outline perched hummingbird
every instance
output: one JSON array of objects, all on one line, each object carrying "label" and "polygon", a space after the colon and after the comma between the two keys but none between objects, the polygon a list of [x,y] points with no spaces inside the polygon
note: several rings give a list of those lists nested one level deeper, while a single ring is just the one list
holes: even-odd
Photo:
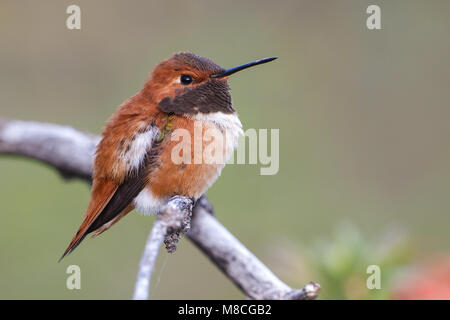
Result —
[{"label": "perched hummingbird", "polygon": [[[172,196],[179,195],[189,197],[196,200],[214,183],[237,144],[238,137],[242,132],[242,125],[232,104],[230,90],[227,81],[230,75],[247,68],[272,61],[275,57],[260,60],[229,69],[223,69],[209,59],[182,51],[159,63],[151,73],[149,78],[139,92],[124,102],[109,120],[102,133],[102,138],[97,147],[93,170],[93,182],[90,202],[84,216],[84,220],[61,258],[73,251],[89,233],[94,232],[94,236],[101,234],[135,208],[142,214],[158,213],[160,209]],[[189,148],[193,142],[197,123],[202,125],[200,135],[209,128],[228,133],[226,140],[216,152],[223,153],[225,159],[220,163],[193,162],[187,161],[183,162],[173,161],[173,149],[178,146],[180,137],[175,136],[179,129],[193,136],[185,142]],[[198,158],[203,149],[195,148],[182,149],[184,159]]]}]

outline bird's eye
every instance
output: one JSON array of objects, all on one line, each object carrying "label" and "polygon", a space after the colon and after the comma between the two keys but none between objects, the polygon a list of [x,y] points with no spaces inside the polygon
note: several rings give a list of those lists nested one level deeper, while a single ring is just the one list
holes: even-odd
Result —
[{"label": "bird's eye", "polygon": [[180,76],[180,83],[184,85],[186,85],[191,84],[193,80],[191,76],[189,75],[184,74]]}]

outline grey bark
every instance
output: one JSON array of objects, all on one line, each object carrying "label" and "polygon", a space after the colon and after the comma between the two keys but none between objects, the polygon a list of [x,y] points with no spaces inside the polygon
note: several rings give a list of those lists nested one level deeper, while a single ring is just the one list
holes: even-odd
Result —
[{"label": "grey bark", "polygon": [[[211,206],[204,197],[198,201],[192,212],[192,203],[190,199],[183,197],[173,197],[158,217],[148,238],[139,268],[134,297],[138,299],[147,299],[151,273],[161,244],[165,242],[167,250],[171,252],[175,251],[179,236],[185,233],[190,240],[234,283],[242,290],[247,297],[254,299],[315,299],[320,291],[320,286],[312,281],[301,289],[297,290],[291,288],[280,280],[259,260],[234,237],[211,213]],[[39,160],[55,168],[66,178],[80,178],[90,182],[94,153],[99,137],[79,131],[70,127],[46,123],[0,119],[0,154],[19,155]]]}]

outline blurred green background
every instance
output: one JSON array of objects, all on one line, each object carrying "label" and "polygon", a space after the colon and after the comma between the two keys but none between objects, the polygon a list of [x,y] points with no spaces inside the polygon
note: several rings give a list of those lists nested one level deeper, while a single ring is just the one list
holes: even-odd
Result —
[{"label": "blurred green background", "polygon": [[[450,1],[444,1],[174,1],[3,1],[0,6],[0,117],[53,122],[99,134],[106,120],[124,100],[139,90],[154,65],[177,51],[190,51],[210,58],[225,68],[267,56],[279,56],[276,62],[241,73],[230,80],[234,104],[245,128],[280,128],[280,170],[276,176],[260,176],[258,165],[234,165],[226,167],[220,178],[208,193],[220,221],[283,280],[297,288],[311,280],[322,281],[322,298],[372,297],[362,281],[349,281],[355,278],[365,279],[367,264],[384,264],[375,248],[386,240],[385,234],[407,234],[412,261],[425,259],[429,254],[450,249],[450,165],[450,89]],[[131,214],[99,238],[86,241],[71,255],[59,264],[58,259],[79,225],[89,199],[89,187],[81,181],[64,182],[53,169],[29,159],[0,157],[0,298],[112,299],[131,299],[140,255],[154,218]],[[185,238],[173,256],[162,251],[153,278],[151,299],[243,298],[242,294]],[[82,290],[67,290],[65,269],[72,264],[80,265],[82,274]],[[382,31],[366,29],[366,7],[376,3],[381,7]],[[66,9],[71,3],[81,6],[82,29],[73,31],[66,28]],[[324,265],[335,267],[338,259],[355,259],[359,262],[330,273]],[[351,294],[341,290],[339,277],[344,277]],[[389,295],[387,284],[382,282],[381,298]],[[365,259],[355,258],[354,252],[364,252]]]}]

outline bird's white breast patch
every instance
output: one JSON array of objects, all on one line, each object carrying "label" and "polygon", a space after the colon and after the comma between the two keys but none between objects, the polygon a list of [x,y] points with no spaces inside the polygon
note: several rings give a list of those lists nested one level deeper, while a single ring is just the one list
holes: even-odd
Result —
[{"label": "bird's white breast patch", "polygon": [[226,133],[226,156],[225,163],[229,158],[238,144],[238,139],[240,135],[243,135],[242,125],[236,113],[227,114],[222,112],[214,112],[212,113],[199,113],[195,115],[191,116],[192,119],[202,121],[208,121],[214,123],[222,132]]},{"label": "bird's white breast patch", "polygon": [[123,154],[123,158],[127,165],[130,171],[134,169],[138,169],[145,157],[148,152],[151,148],[153,142],[159,134],[158,128],[152,126],[146,131],[135,135],[132,141],[127,149]]},{"label": "bird's white breast patch", "polygon": [[148,188],[144,188],[138,195],[134,200],[133,202],[137,211],[145,215],[153,214],[157,214],[161,208],[161,207],[164,203],[162,199],[155,197],[152,193]]}]

